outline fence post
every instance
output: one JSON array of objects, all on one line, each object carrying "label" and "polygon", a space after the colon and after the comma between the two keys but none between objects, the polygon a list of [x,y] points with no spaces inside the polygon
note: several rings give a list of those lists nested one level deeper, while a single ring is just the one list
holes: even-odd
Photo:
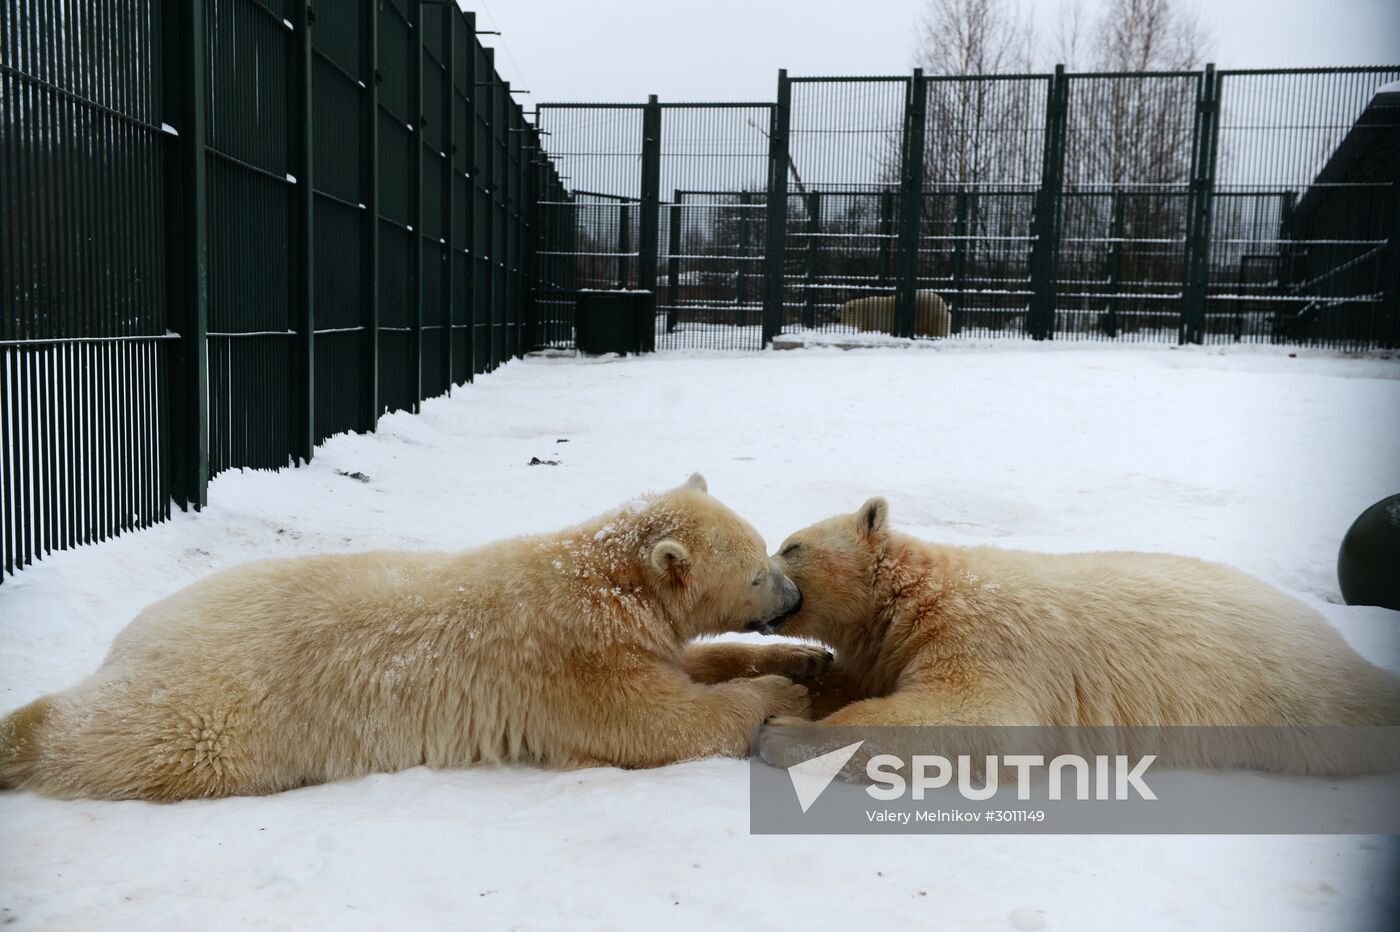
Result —
[{"label": "fence post", "polygon": [[963,287],[964,289],[969,221],[969,196],[966,188],[960,188],[955,196],[954,249],[952,260],[952,275],[950,329],[950,334],[959,334],[962,330],[964,310]]},{"label": "fence post", "polygon": [[424,58],[422,0],[410,0],[410,28],[412,35],[407,77],[408,87],[407,114],[413,122],[410,135],[410,154],[408,163],[409,241],[406,297],[410,306],[410,377],[411,387],[410,410],[416,414],[420,409],[423,396],[422,363],[423,292],[422,271],[423,243],[423,202],[422,193],[423,131],[427,116],[423,113],[422,76]]},{"label": "fence post", "polygon": [[461,10],[453,2],[440,7],[445,41],[441,47],[443,56],[442,111],[443,130],[441,135],[443,168],[441,193],[443,256],[441,273],[444,383],[449,398],[454,385],[453,356],[455,310],[454,306],[455,220],[455,88],[454,66],[457,22]]},{"label": "fence post", "polygon": [[546,220],[538,205],[548,180],[540,161],[541,137],[522,117],[521,124],[526,131],[523,136],[530,146],[522,146],[522,157],[525,179],[522,195],[525,199],[525,222],[522,244],[525,270],[523,291],[527,317],[526,341],[521,348],[521,354],[543,346],[542,329],[535,293],[543,280],[537,253],[539,244],[545,235]]},{"label": "fence post", "polygon": [[504,102],[504,133],[502,151],[506,175],[503,226],[506,248],[505,281],[512,323],[507,331],[507,358],[520,358],[523,354],[522,344],[525,329],[527,308],[521,286],[523,213],[521,207],[524,196],[524,169],[522,128],[525,120],[519,106],[509,94],[509,82],[506,82]]},{"label": "fence post", "polygon": [[788,192],[791,85],[786,69],[779,69],[777,100],[771,112],[769,138],[768,179],[766,202],[765,286],[762,319],[762,345],[766,347],[781,331],[784,324],[784,280]]},{"label": "fence post", "polygon": [[486,344],[483,371],[492,372],[498,363],[497,344],[497,314],[499,307],[496,268],[499,261],[499,246],[497,231],[495,176],[496,144],[494,135],[497,110],[497,77],[494,66],[494,49],[483,47],[479,61],[482,70],[474,79],[474,85],[485,97],[485,117],[482,121],[483,145],[477,155],[482,159],[477,171],[482,179],[481,196],[482,225],[485,242],[478,244],[485,254],[485,301]]},{"label": "fence post", "polygon": [[294,27],[289,40],[291,52],[288,87],[289,98],[287,111],[289,156],[289,172],[297,179],[291,190],[288,267],[289,316],[296,333],[295,348],[291,358],[291,377],[294,411],[291,421],[291,457],[294,462],[311,462],[315,445],[315,386],[314,351],[315,329],[314,278],[314,208],[312,90],[312,45],[310,29],[315,17],[308,3],[296,3],[291,12]]},{"label": "fence post", "polygon": [[679,293],[680,255],[682,236],[682,213],[681,204],[684,194],[679,190],[675,190],[673,202],[669,210],[668,251],[668,290],[666,332],[674,333],[676,308]]},{"label": "fence post", "polygon": [[818,235],[821,230],[821,202],[819,192],[810,192],[806,199],[808,216],[807,221],[806,276],[802,327],[809,329],[815,328],[815,285],[817,276],[818,248]]},{"label": "fence post", "polygon": [[365,229],[362,244],[361,285],[364,335],[363,346],[362,398],[364,426],[367,431],[376,431],[379,412],[379,230],[379,86],[382,80],[378,59],[379,5],[375,0],[361,0],[363,40],[363,69],[366,79],[361,118],[360,189],[364,198]]},{"label": "fence post", "polygon": [[1179,338],[1181,344],[1203,342],[1206,294],[1209,278],[1209,256],[1211,244],[1211,227],[1216,159],[1218,151],[1220,78],[1216,73],[1214,64],[1207,64],[1201,76],[1198,90],[1188,200],[1183,289]]},{"label": "fence post", "polygon": [[496,299],[501,309],[501,322],[496,365],[499,366],[511,358],[510,334],[514,326],[515,309],[511,300],[510,276],[509,215],[509,187],[510,167],[508,146],[506,142],[509,126],[509,83],[501,80],[493,62],[491,77],[494,95],[492,133],[494,155],[492,188],[495,216],[493,225],[494,247],[493,252],[498,258],[496,276],[497,280]]},{"label": "fence post", "polygon": [[907,338],[914,336],[917,299],[917,279],[922,219],[924,144],[927,91],[922,69],[916,68],[911,79],[907,96],[903,130],[898,246],[898,266],[893,327],[894,335]]},{"label": "fence post", "polygon": [[651,297],[643,300],[651,307],[650,327],[643,335],[643,347],[654,344],[655,314],[658,265],[659,227],[660,154],[662,125],[662,111],[655,94],[649,96],[643,112],[643,146],[642,151],[638,257],[638,289],[652,293]]},{"label": "fence post", "polygon": [[169,138],[170,151],[165,176],[166,231],[166,295],[170,329],[180,335],[172,350],[169,370],[171,487],[173,497],[183,510],[200,509],[207,503],[209,457],[207,326],[208,312],[208,236],[206,140],[206,77],[204,4],[198,0],[163,0],[161,9],[163,45],[163,107],[179,135]]},{"label": "fence post", "polygon": [[1053,338],[1057,305],[1056,284],[1058,264],[1060,215],[1062,198],[1068,101],[1068,85],[1063,65],[1057,65],[1048,88],[1041,185],[1038,193],[1032,222],[1034,242],[1030,263],[1031,291],[1027,317],[1027,331],[1035,340]]}]

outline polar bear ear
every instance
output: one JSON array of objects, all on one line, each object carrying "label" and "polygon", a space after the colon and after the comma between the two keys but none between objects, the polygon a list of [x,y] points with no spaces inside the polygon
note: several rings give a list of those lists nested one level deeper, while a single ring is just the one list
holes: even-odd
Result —
[{"label": "polar bear ear", "polygon": [[698,472],[694,472],[687,480],[681,488],[697,490],[702,492],[709,493],[708,484],[704,476]]},{"label": "polar bear ear", "polygon": [[887,500],[883,497],[873,497],[863,504],[857,513],[857,525],[860,531],[864,536],[873,538],[884,535],[888,528],[888,520],[889,508]]},{"label": "polar bear ear", "polygon": [[651,561],[654,568],[659,572],[675,579],[680,579],[687,573],[690,566],[690,556],[687,549],[679,542],[673,539],[664,539],[654,546],[651,555]]}]

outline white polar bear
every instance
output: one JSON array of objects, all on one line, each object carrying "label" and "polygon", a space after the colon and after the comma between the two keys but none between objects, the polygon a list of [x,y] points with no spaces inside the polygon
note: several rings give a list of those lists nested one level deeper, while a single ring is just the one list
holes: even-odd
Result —
[{"label": "white polar bear", "polygon": [[711,755],[745,756],[752,733],[768,716],[806,714],[806,689],[773,672],[808,672],[830,655],[811,647],[685,646],[697,635],[768,626],[801,600],[793,584],[774,568],[753,528],[710,496],[697,475],[682,488],[640,501],[561,533],[515,539],[460,553],[370,553],[263,561],[218,573],[149,607],[119,634],[101,668],[76,688],[36,700],[0,722],[0,785],[67,797],[175,799],[264,793],[371,772],[514,761],[558,768],[606,764],[640,768]]}]

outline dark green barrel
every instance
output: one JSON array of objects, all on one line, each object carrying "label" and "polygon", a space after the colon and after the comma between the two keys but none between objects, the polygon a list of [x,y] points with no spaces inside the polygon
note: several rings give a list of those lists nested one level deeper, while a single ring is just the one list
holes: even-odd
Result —
[{"label": "dark green barrel", "polygon": [[1400,610],[1400,493],[1380,500],[1361,513],[1344,537],[1338,557],[1338,577],[1344,600],[1351,605],[1373,605]]}]

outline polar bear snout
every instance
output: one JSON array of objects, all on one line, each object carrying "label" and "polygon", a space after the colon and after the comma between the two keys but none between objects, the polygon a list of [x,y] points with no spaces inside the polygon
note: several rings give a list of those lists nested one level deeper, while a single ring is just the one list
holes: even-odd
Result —
[{"label": "polar bear snout", "polygon": [[751,622],[746,626],[748,630],[766,634],[774,633],[793,615],[802,608],[803,596],[796,584],[770,559],[770,574],[769,583],[776,596],[776,610],[770,617]]},{"label": "polar bear snout", "polygon": [[783,606],[781,614],[775,621],[775,625],[780,625],[801,608],[803,601],[803,595],[795,583],[781,571],[775,570],[775,573],[780,581],[780,589],[783,601]]}]

